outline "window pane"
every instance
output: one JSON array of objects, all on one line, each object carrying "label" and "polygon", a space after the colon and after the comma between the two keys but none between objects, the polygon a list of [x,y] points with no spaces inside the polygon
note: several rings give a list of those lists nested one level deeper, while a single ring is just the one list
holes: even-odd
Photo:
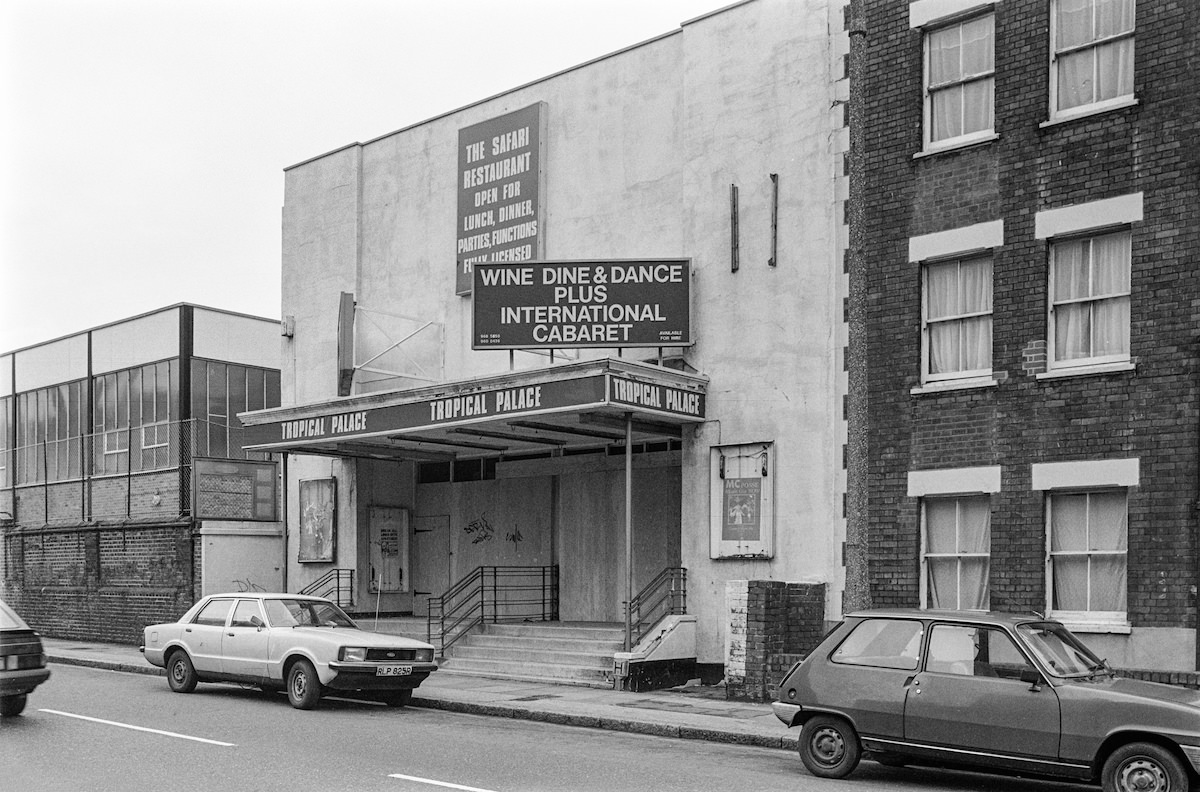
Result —
[{"label": "window pane", "polygon": [[1055,360],[1068,360],[1082,358],[1091,356],[1091,312],[1087,302],[1060,306],[1055,309]]},{"label": "window pane", "polygon": [[989,575],[989,558],[963,558],[960,563],[960,591],[958,608],[963,609],[984,610],[988,609],[989,597],[988,579]]},{"label": "window pane", "polygon": [[215,363],[210,363],[208,369],[208,399],[206,407],[207,420],[224,425],[224,419],[227,414],[227,368],[225,364]]},{"label": "window pane", "polygon": [[1097,47],[1096,52],[1096,102],[1133,94],[1134,39],[1130,38]]},{"label": "window pane", "polygon": [[1057,44],[1058,50],[1083,44],[1093,40],[1093,13],[1092,6],[1093,0],[1059,0],[1056,4],[1057,14],[1056,18]]},{"label": "window pane", "polygon": [[994,17],[989,15],[962,24],[962,71],[964,76],[982,75],[993,71],[994,55],[993,35]]},{"label": "window pane", "polygon": [[1088,523],[1089,527],[1088,550],[1111,551],[1125,551],[1127,547],[1127,499],[1124,492],[1116,493],[1094,493],[1089,496],[1088,502],[1089,508]]},{"label": "window pane", "polygon": [[1062,301],[1085,297],[1090,294],[1088,240],[1075,240],[1055,243],[1052,250],[1054,271],[1054,301]]},{"label": "window pane", "polygon": [[157,421],[165,421],[170,420],[174,417],[172,408],[178,397],[178,380],[175,369],[177,365],[175,361],[166,361],[156,364],[156,383],[155,396]]},{"label": "window pane", "polygon": [[270,408],[281,406],[281,372],[274,370],[268,370],[266,373],[266,407]]},{"label": "window pane", "polygon": [[831,656],[832,662],[909,670],[916,670],[918,660],[921,631],[921,623],[916,621],[892,619],[870,619],[860,623]]},{"label": "window pane", "polygon": [[207,362],[193,359],[191,363],[191,415],[193,419],[206,420],[207,412]]},{"label": "window pane", "polygon": [[156,379],[156,367],[146,367],[142,373],[142,380],[139,395],[141,407],[141,420],[144,425],[158,421],[155,401],[155,394],[157,386]]},{"label": "window pane", "polygon": [[1057,66],[1057,109],[1064,110],[1094,102],[1093,79],[1094,52],[1089,49],[1058,57]]},{"label": "window pane", "polygon": [[957,502],[950,498],[932,498],[925,501],[926,523],[926,552],[936,554],[957,552]]},{"label": "window pane", "polygon": [[962,74],[961,63],[961,29],[958,25],[931,32],[928,36],[929,58],[929,75],[930,85],[934,86],[961,79]]},{"label": "window pane", "polygon": [[1052,552],[1063,551],[1084,551],[1087,546],[1087,494],[1054,494],[1050,500],[1051,512],[1051,548]]},{"label": "window pane", "polygon": [[1092,558],[1090,570],[1091,598],[1089,610],[1122,612],[1127,610],[1126,594],[1127,590],[1126,571],[1127,562],[1125,556],[1097,556]]},{"label": "window pane", "polygon": [[1132,32],[1134,28],[1135,10],[1135,0],[1096,0],[1095,22],[1096,32],[1099,37],[1105,37]]},{"label": "window pane", "polygon": [[933,141],[937,141],[957,137],[963,134],[962,115],[962,85],[957,85],[939,90],[931,95],[931,108],[932,114],[931,137]]},{"label": "window pane", "polygon": [[990,500],[986,497],[959,498],[959,534],[958,551],[966,553],[990,553]]},{"label": "window pane", "polygon": [[928,598],[927,607],[937,609],[957,609],[958,593],[958,586],[957,575],[958,567],[957,560],[952,558],[931,558],[927,560],[928,580]]},{"label": "window pane", "polygon": [[230,365],[228,371],[228,395],[229,401],[227,409],[227,414],[230,419],[229,423],[236,427],[239,422],[234,418],[238,413],[245,412],[247,408],[246,386],[247,378],[247,370],[243,366]]},{"label": "window pane", "polygon": [[116,426],[120,428],[125,428],[129,426],[129,372],[121,372],[116,375]]},{"label": "window pane", "polygon": [[1087,593],[1088,561],[1087,557],[1075,556],[1059,556],[1052,559],[1053,568],[1054,586],[1052,608],[1056,610],[1084,611],[1088,610]]},{"label": "window pane", "polygon": [[962,108],[962,125],[964,134],[988,130],[993,127],[993,113],[994,101],[993,97],[994,81],[989,78],[974,81],[963,86]]},{"label": "window pane", "polygon": [[264,409],[266,405],[265,390],[265,378],[263,370],[254,368],[247,369],[247,400],[246,409],[253,411]]}]

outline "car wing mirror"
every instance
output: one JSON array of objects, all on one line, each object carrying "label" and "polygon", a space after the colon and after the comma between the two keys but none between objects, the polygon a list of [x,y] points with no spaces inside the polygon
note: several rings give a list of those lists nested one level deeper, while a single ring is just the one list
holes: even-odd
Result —
[{"label": "car wing mirror", "polygon": [[265,623],[259,616],[255,615],[250,618],[251,624],[256,627],[258,631],[260,631],[265,628]]},{"label": "car wing mirror", "polygon": [[1020,672],[1020,680],[1031,685],[1031,691],[1035,692],[1040,691],[1043,681],[1042,675],[1036,669],[1026,668]]}]

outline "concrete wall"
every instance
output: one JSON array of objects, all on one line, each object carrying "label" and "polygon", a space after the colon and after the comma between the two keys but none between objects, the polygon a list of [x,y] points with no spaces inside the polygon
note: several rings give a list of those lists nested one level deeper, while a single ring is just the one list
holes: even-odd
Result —
[{"label": "concrete wall", "polygon": [[[724,652],[724,584],[727,579],[811,581],[827,584],[829,616],[835,616],[840,603],[844,427],[841,412],[844,285],[841,224],[843,120],[838,80],[843,77],[841,0],[752,0],[692,21],[678,31],[389,135],[322,155],[286,170],[283,252],[283,314],[295,316],[295,336],[284,344],[283,405],[327,400],[336,394],[336,331],[338,292],[353,291],[360,307],[436,323],[443,331],[439,375],[453,381],[509,369],[509,354],[470,350],[471,299],[454,296],[457,145],[458,129],[536,103],[546,103],[545,255],[548,259],[689,257],[693,260],[693,346],[682,352],[687,366],[710,377],[707,424],[684,435],[679,490],[679,559],[689,570],[689,610],[697,615],[700,662],[722,663]],[[713,444],[772,441],[777,451],[776,554],[764,562],[709,560],[709,457]],[[740,188],[740,270],[731,273],[730,185]],[[597,498],[581,511],[611,511],[601,490],[559,490],[563,497]],[[776,266],[771,265],[772,173],[779,179]],[[517,353],[516,366],[546,365],[546,357]],[[603,575],[618,581],[621,567],[606,556]],[[359,377],[356,393],[389,386]],[[581,358],[617,355],[612,349],[579,352]],[[567,564],[574,549],[564,542],[557,554]],[[412,387],[417,382],[398,377],[390,387]],[[359,348],[360,361],[383,348]]]}]

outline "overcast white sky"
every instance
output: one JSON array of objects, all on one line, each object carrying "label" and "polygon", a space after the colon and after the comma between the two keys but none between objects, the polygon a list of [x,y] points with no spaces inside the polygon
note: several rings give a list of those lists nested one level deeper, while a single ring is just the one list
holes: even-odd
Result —
[{"label": "overcast white sky", "polygon": [[727,5],[733,0],[5,0],[0,9],[0,353],[176,303],[189,302],[274,318],[280,316],[280,226],[284,168],[347,144],[373,138],[677,28],[681,22]]}]

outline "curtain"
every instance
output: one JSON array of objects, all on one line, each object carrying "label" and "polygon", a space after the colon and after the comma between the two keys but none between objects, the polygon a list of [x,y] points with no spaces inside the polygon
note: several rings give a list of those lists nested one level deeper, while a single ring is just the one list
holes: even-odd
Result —
[{"label": "curtain", "polygon": [[1091,355],[1091,314],[1086,303],[1062,303],[1087,297],[1090,292],[1086,247],[1088,239],[1055,243],[1053,250],[1055,321],[1055,360],[1066,360],[1087,357]]},{"label": "curtain", "polygon": [[933,498],[925,500],[925,550],[927,558],[928,607],[955,609],[987,609],[989,605],[990,501],[987,496],[957,498]]}]

